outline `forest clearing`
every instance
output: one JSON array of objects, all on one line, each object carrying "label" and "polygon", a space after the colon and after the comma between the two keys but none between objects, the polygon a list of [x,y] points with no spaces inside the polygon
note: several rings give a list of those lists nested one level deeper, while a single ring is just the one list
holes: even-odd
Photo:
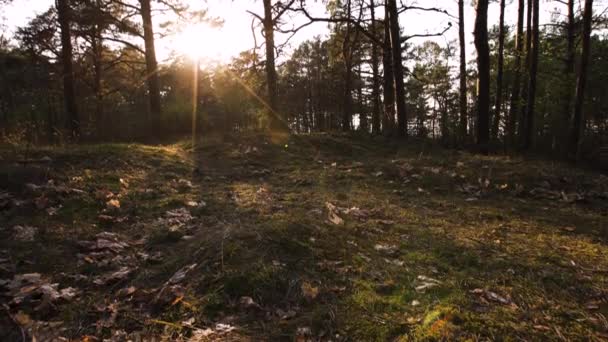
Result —
[{"label": "forest clearing", "polygon": [[2,159],[29,161],[1,172],[9,192],[1,193],[0,286],[7,289],[0,340],[19,340],[22,334],[34,334],[42,341],[53,337],[90,341],[112,338],[123,341],[138,336],[169,340],[456,340],[602,340],[607,338],[608,289],[608,176],[582,170],[559,163],[533,159],[484,156],[445,150],[424,142],[400,144],[388,140],[321,134],[274,142],[260,136],[218,137],[193,150],[190,143],[156,146],[136,144],[83,145],[78,147],[3,151]]},{"label": "forest clearing", "polygon": [[608,341],[608,0],[0,0],[0,341],[151,341],[362,341]]}]

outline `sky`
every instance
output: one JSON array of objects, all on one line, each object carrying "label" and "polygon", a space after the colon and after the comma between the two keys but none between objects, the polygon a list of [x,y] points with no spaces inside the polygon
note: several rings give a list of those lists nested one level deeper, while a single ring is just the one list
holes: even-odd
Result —
[{"label": "sky", "polygon": [[[222,28],[212,28],[203,26],[189,27],[183,26],[183,32],[162,39],[157,42],[158,59],[162,62],[166,62],[176,54],[188,54],[194,51],[206,60],[224,62],[244,51],[252,48],[254,43],[251,29],[252,15],[246,12],[264,13],[261,0],[187,0],[193,8],[207,8],[210,15],[225,20]],[[457,37],[457,20],[442,14],[427,12],[408,11],[400,16],[400,23],[406,35],[440,31],[452,21],[453,25],[444,37],[433,39],[444,47],[448,41],[455,41]],[[13,4],[5,7],[1,18],[5,32],[13,32],[16,27],[24,25],[37,14],[42,13],[53,4],[55,0],[14,0]],[[318,35],[325,36],[328,31],[326,23],[315,23],[297,33],[290,41],[291,49],[306,40]],[[406,0],[407,5],[416,4],[420,6],[444,8],[455,17],[457,16],[457,0]],[[467,42],[470,59],[474,56],[473,39],[472,35],[475,16],[474,9],[470,4],[465,10]],[[543,9],[540,20],[543,24],[550,20],[552,12],[557,8],[564,14],[566,7],[555,2],[542,2]],[[506,17],[506,25],[514,25],[517,17],[517,1],[507,0]],[[311,14],[318,16],[325,16],[324,4],[317,0],[308,0]],[[497,2],[490,4],[489,19],[489,26],[499,24],[499,8]],[[596,0],[596,11],[602,10],[606,0]],[[280,43],[287,37],[279,35],[276,40]],[[258,42],[262,39],[258,29]],[[157,25],[163,18],[156,18]],[[415,40],[422,43],[424,39]],[[302,21],[304,18],[294,19]],[[468,0],[464,3],[472,3]]]}]

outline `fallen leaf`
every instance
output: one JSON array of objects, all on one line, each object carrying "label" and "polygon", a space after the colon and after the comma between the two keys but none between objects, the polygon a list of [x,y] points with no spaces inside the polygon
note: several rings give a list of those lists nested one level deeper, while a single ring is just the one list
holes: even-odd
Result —
[{"label": "fallen leaf", "polygon": [[110,199],[106,204],[107,209],[113,210],[118,209],[120,209],[121,205],[119,200],[115,199]]},{"label": "fallen leaf", "polygon": [[191,317],[190,319],[185,320],[181,322],[182,326],[183,326],[187,327],[192,328],[196,320],[195,317]]},{"label": "fallen leaf", "polygon": [[415,286],[415,290],[419,292],[423,292],[428,289],[439,286],[442,282],[433,278],[422,275],[419,275],[417,278],[419,285]]},{"label": "fallen leaf", "polygon": [[534,325],[533,328],[537,330],[543,331],[547,331],[551,330],[550,327],[543,325]]},{"label": "fallen leaf", "polygon": [[291,309],[287,311],[284,311],[278,308],[276,312],[277,314],[281,320],[288,320],[297,316],[297,312],[295,310]]},{"label": "fallen leaf", "polygon": [[503,305],[511,305],[513,304],[511,300],[495,292],[479,288],[474,289],[469,292],[473,294],[479,295],[488,300],[491,301],[499,303]]},{"label": "fallen leaf", "polygon": [[119,297],[126,297],[131,295],[136,292],[137,288],[133,286],[128,287],[124,288],[123,288],[117,291],[116,294]]},{"label": "fallen leaf", "polygon": [[93,283],[100,286],[126,279],[126,278],[135,270],[126,266],[122,266],[119,270],[106,273],[106,274],[96,278]]},{"label": "fallen leaf", "polygon": [[306,342],[311,341],[312,333],[312,332],[311,328],[307,327],[298,327],[296,333],[295,341],[298,342]]},{"label": "fallen leaf", "polygon": [[190,271],[191,271],[199,264],[196,263],[183,267],[179,270],[167,281],[165,285],[169,285],[176,284],[182,281]]},{"label": "fallen leaf", "polygon": [[344,224],[344,220],[339,216],[338,215],[338,210],[336,206],[329,202],[326,202],[326,206],[328,210],[328,220],[332,223],[336,225],[342,225]]},{"label": "fallen leaf", "polygon": [[29,315],[26,314],[20,311],[18,313],[12,316],[16,323],[23,327],[26,326],[30,325],[32,322],[32,320]]},{"label": "fallen leaf", "polygon": [[253,309],[251,308],[257,309],[261,309],[260,305],[255,302],[251,297],[247,296],[244,296],[239,299],[239,306],[244,309]]},{"label": "fallen leaf", "polygon": [[375,250],[386,254],[392,255],[397,253],[398,251],[398,247],[395,245],[376,244],[374,247]]},{"label": "fallen leaf", "polygon": [[306,281],[302,283],[301,288],[302,293],[305,298],[309,300],[313,300],[318,296],[319,292],[319,288],[314,286],[308,282],[306,282]]}]

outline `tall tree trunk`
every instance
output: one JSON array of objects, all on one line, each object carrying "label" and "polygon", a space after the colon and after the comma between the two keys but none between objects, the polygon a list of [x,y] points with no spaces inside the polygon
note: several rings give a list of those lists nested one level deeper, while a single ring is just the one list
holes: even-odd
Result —
[{"label": "tall tree trunk", "polygon": [[[91,33],[91,44],[93,52],[93,65],[94,77],[93,88],[95,95],[95,112],[94,119],[96,131],[96,136],[98,139],[103,137],[104,133],[103,103],[102,82],[102,75],[103,71],[102,66],[102,62],[103,42],[101,34],[101,28],[99,24],[95,24]],[[99,0],[97,0],[97,4],[99,7]]]},{"label": "tall tree trunk", "polygon": [[[346,30],[343,43],[342,44],[342,52],[345,70],[344,71],[344,89],[342,121],[342,131],[350,131],[352,119],[352,83],[353,69],[352,56],[351,28],[351,24],[349,20],[346,24]],[[346,17],[351,18],[351,0],[347,0],[347,10]]]},{"label": "tall tree trunk", "polygon": [[532,46],[530,70],[526,114],[524,136],[522,148],[525,150],[530,148],[533,145],[534,131],[535,103],[536,99],[537,75],[539,59],[540,43],[539,34],[539,21],[540,9],[539,0],[533,0],[533,31]]},{"label": "tall tree trunk", "polygon": [[[54,116],[55,109],[53,103],[54,102],[52,97],[48,96],[46,99],[47,109],[47,118],[46,122],[47,124],[47,135],[48,143],[53,144],[55,143],[55,123]],[[0,119],[0,123],[2,123],[1,121]]]},{"label": "tall tree trunk", "polygon": [[402,60],[402,53],[399,21],[396,0],[388,0],[390,30],[390,37],[392,53],[393,70],[395,94],[395,98],[397,110],[397,136],[404,137],[408,136],[407,127],[407,116],[405,102],[405,95],[404,76]]},{"label": "tall tree trunk", "polygon": [[515,54],[515,65],[513,85],[512,87],[511,102],[506,131],[507,137],[507,146],[514,147],[515,143],[515,129],[517,121],[517,117],[520,110],[521,101],[520,97],[521,93],[521,64],[523,52],[523,32],[524,20],[525,0],[519,0],[517,28]]},{"label": "tall tree trunk", "polygon": [[505,0],[500,0],[499,38],[498,56],[497,77],[495,105],[492,130],[492,138],[497,141],[501,117],[503,84],[504,54],[505,32],[504,20],[505,12]]},{"label": "tall tree trunk", "polygon": [[459,123],[460,129],[460,138],[462,142],[466,141],[467,133],[467,123],[468,119],[467,106],[467,91],[466,48],[465,29],[464,6],[464,0],[459,0],[458,4],[459,8],[459,34],[460,56],[460,73],[459,78],[460,82],[459,97],[459,111],[460,119]]},{"label": "tall tree trunk", "polygon": [[277,114],[277,75],[275,63],[275,52],[274,29],[274,22],[272,14],[272,5],[271,0],[263,0],[264,10],[264,23],[263,21],[265,39],[266,55],[266,61],[265,65],[266,69],[267,95],[267,102],[270,119],[270,127],[271,131],[284,130],[287,126],[281,121],[281,117]]},{"label": "tall tree trunk", "polygon": [[345,73],[343,101],[343,108],[341,124],[342,130],[346,132],[350,130],[351,126],[352,116],[352,92],[351,94],[352,86],[352,66],[350,62],[345,63]]},{"label": "tall tree trunk", "polygon": [[369,127],[368,114],[365,109],[366,108],[365,104],[365,100],[363,96],[363,84],[362,77],[361,65],[360,63],[357,69],[358,81],[357,91],[358,105],[357,110],[359,114],[360,124],[360,130],[365,133],[369,133]]},{"label": "tall tree trunk", "polygon": [[94,42],[93,47],[94,59],[93,63],[94,75],[94,81],[93,88],[95,95],[95,121],[97,133],[96,135],[99,139],[103,134],[103,108],[102,79],[101,51],[101,47],[98,46],[99,42],[98,38],[94,38],[93,41]]},{"label": "tall tree trunk", "polygon": [[63,70],[63,84],[64,100],[67,117],[67,127],[72,141],[78,140],[80,133],[80,120],[75,95],[73,71],[72,50],[70,22],[71,24],[71,12],[69,0],[57,0],[56,4],[61,33],[61,43],[62,47],[61,54],[61,59]]},{"label": "tall tree trunk", "polygon": [[592,24],[593,0],[586,0],[585,5],[583,22],[582,49],[575,99],[573,118],[573,127],[571,143],[572,143],[572,149],[576,154],[577,161],[582,157],[582,140],[585,124],[585,119],[583,114],[584,96],[586,87],[588,64],[589,64]]},{"label": "tall tree trunk", "polygon": [[527,104],[529,101],[529,83],[531,72],[531,64],[532,36],[533,28],[532,30],[533,2],[535,0],[528,0],[527,9],[526,47],[525,72],[526,77],[523,82],[522,98],[518,124],[518,131],[520,148],[524,144],[525,128],[527,120],[526,116],[527,112]]},{"label": "tall tree trunk", "polygon": [[394,79],[393,70],[392,53],[390,37],[390,23],[388,19],[388,6],[385,6],[386,14],[385,12],[384,28],[385,32],[384,39],[383,58],[384,80],[384,106],[383,127],[383,131],[384,135],[392,135],[394,130],[395,110],[395,102]]},{"label": "tall tree trunk", "polygon": [[562,116],[555,119],[556,123],[553,130],[556,135],[554,145],[559,144],[563,144],[558,148],[564,152],[566,147],[561,141],[568,136],[569,124],[571,122],[572,104],[572,95],[571,86],[576,81],[574,76],[575,72],[576,46],[575,47],[576,31],[575,33],[576,28],[574,6],[574,0],[568,0],[567,6],[568,10],[567,37],[567,48],[564,69],[564,80],[563,89],[564,93],[563,100],[563,112]]},{"label": "tall tree trunk", "polygon": [[315,86],[316,90],[315,94],[316,112],[316,123],[317,131],[326,131],[326,120],[325,118],[326,114],[321,103],[322,93],[321,86],[322,82],[322,78],[323,62],[321,55],[322,44],[319,39],[314,43],[319,45],[312,50],[316,51],[315,60],[316,67],[315,70]]},{"label": "tall tree trunk", "polygon": [[153,133],[157,135],[161,135],[161,108],[160,83],[158,73],[158,65],[155,50],[155,41],[152,21],[151,8],[151,4],[150,0],[140,0],[142,18],[144,33],[145,53],[147,77],[147,82],[149,94],[149,108],[151,117],[150,120]]},{"label": "tall tree trunk", "polygon": [[102,81],[103,75],[102,59],[103,57],[103,42],[102,31],[103,31],[101,19],[99,13],[101,13],[102,7],[101,0],[95,0],[95,4],[97,13],[96,18],[96,24],[94,25],[91,39],[93,48],[94,60],[94,89],[96,101],[95,106],[95,116],[97,135],[98,139],[104,136],[105,130],[105,121],[104,114]]},{"label": "tall tree trunk", "polygon": [[[372,63],[372,131],[375,135],[380,133],[380,94],[379,71],[378,44],[374,41],[372,41],[371,63]],[[375,35],[376,31],[375,8],[374,0],[370,0],[370,7],[371,23],[372,31]]]},{"label": "tall tree trunk", "polygon": [[481,152],[485,153],[488,151],[489,133],[490,87],[490,62],[488,36],[487,22],[488,8],[488,0],[477,0],[475,27],[474,37],[477,54],[478,77],[477,92],[477,144]]}]

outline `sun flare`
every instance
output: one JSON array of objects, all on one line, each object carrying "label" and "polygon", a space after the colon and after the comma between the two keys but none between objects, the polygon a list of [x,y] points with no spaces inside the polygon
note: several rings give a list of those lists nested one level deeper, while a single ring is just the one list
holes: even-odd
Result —
[{"label": "sun flare", "polygon": [[191,24],[184,27],[175,37],[172,48],[178,54],[186,56],[193,60],[221,60],[225,59],[223,46],[226,42],[222,37],[224,32],[219,28],[215,28],[203,23]]}]

